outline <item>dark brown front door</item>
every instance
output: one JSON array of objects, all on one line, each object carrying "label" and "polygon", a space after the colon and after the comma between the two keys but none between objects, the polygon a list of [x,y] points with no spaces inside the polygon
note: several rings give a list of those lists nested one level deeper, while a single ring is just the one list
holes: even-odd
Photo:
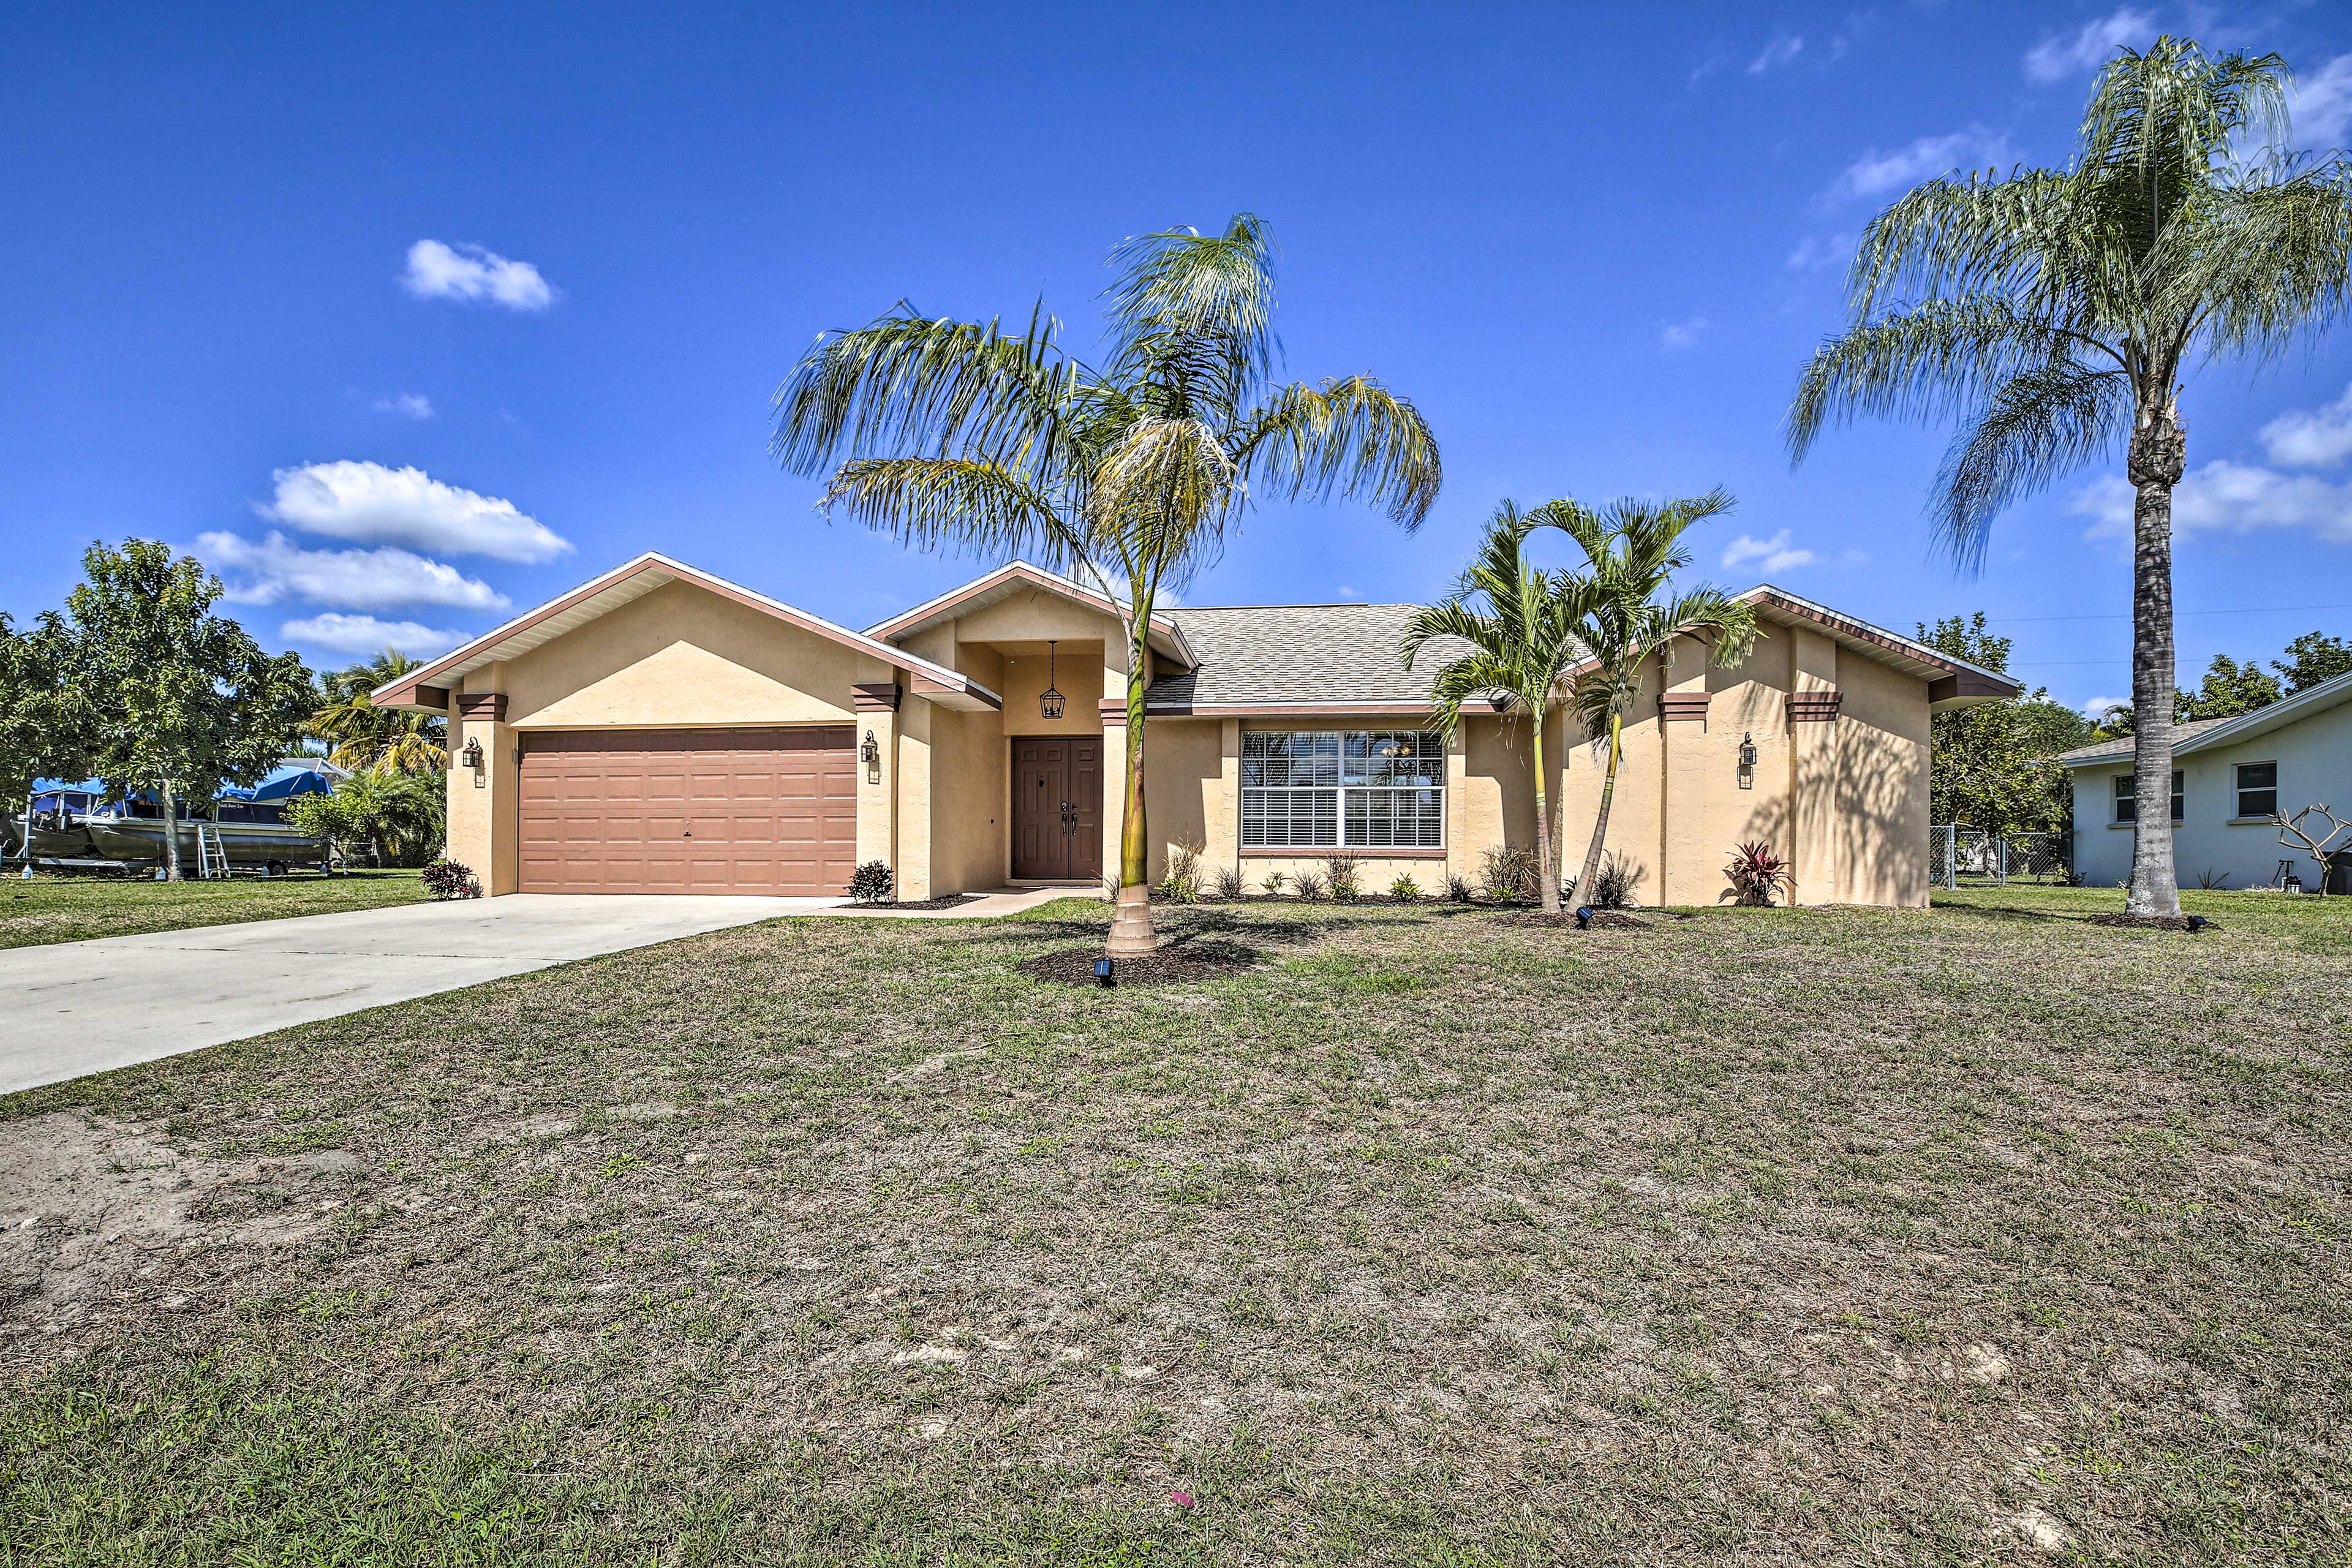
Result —
[{"label": "dark brown front door", "polygon": [[1102,861],[1102,744],[1099,738],[1014,738],[1012,742],[1012,874],[1015,879],[1095,881],[1100,879]]}]

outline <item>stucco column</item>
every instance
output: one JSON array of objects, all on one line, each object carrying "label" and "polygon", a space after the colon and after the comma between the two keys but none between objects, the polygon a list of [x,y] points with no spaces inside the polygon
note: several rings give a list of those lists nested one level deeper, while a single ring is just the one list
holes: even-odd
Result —
[{"label": "stucco column", "polygon": [[1660,699],[1661,823],[1656,902],[1672,905],[1714,903],[1714,889],[1703,885],[1711,879],[1717,865],[1705,840],[1707,828],[1706,773],[1709,749],[1705,743],[1709,697],[1706,687],[1706,649],[1696,638],[1675,637],[1662,654],[1662,690]]},{"label": "stucco column", "polygon": [[[517,892],[520,885],[518,735],[507,719],[507,696],[499,690],[483,689],[453,694],[449,726],[446,856],[475,871],[486,897]],[[479,745],[482,765],[474,769],[464,763],[465,750],[469,742]],[[468,684],[495,679],[496,666],[490,677],[474,677]]]},{"label": "stucco column", "polygon": [[1840,784],[1838,646],[1832,639],[1802,627],[1791,630],[1791,671],[1786,710],[1790,734],[1789,815],[1792,826],[1791,861],[1795,882],[1791,901],[1805,904],[1834,903],[1842,895],[1835,826],[1836,795]]},{"label": "stucco column", "polygon": [[[898,716],[895,765],[897,783],[897,853],[894,863],[897,879],[897,897],[903,901],[919,901],[931,898],[931,836],[934,752],[931,744],[933,704],[919,699],[903,707]],[[893,769],[886,761],[886,778]]]},{"label": "stucco column", "polygon": [[1240,871],[1241,816],[1240,811],[1241,728],[1239,718],[1225,718],[1221,724],[1221,767],[1216,809],[1208,816],[1210,855]]},{"label": "stucco column", "polygon": [[[1465,714],[1456,724],[1453,734],[1446,743],[1445,772],[1445,866],[1447,874],[1475,881],[1477,873],[1471,862],[1474,851],[1470,842],[1469,813],[1470,809],[1466,742],[1470,720]],[[1443,894],[1443,888],[1431,890]]]},{"label": "stucco column", "polygon": [[[877,859],[895,867],[898,857],[898,714],[903,689],[895,681],[855,684],[852,690],[856,717],[856,861],[859,866]],[[865,755],[869,737],[879,758],[869,765]]]},{"label": "stucco column", "polygon": [[1102,802],[1103,871],[1107,882],[1119,876],[1125,802],[1127,734],[1124,671],[1115,673],[1106,668],[1106,693],[1099,704],[1102,730],[1103,798]]}]

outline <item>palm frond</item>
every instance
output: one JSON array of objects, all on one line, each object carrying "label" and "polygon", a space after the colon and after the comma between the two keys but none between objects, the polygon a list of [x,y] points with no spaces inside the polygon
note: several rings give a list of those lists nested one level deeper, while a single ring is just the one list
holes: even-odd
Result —
[{"label": "palm frond", "polygon": [[1238,406],[1271,372],[1280,352],[1271,326],[1276,300],[1271,232],[1262,219],[1246,213],[1234,215],[1222,234],[1208,237],[1187,227],[1132,237],[1116,249],[1111,261],[1120,271],[1111,289],[1112,366],[1129,374],[1156,366],[1155,380],[1174,369],[1199,372],[1199,361],[1185,362],[1191,344],[1203,340],[1214,345],[1214,384],[1223,386],[1230,406]]},{"label": "palm frond", "polygon": [[868,458],[845,462],[833,477],[821,505],[829,510],[838,508],[860,523],[911,545],[926,549],[962,547],[983,556],[1023,554],[1053,570],[1063,570],[1090,552],[1091,541],[1055,505],[1052,498],[1020,476],[989,461],[960,458]]},{"label": "palm frond", "polygon": [[2022,371],[2063,359],[2069,346],[2065,337],[2020,315],[2006,299],[1977,294],[1958,300],[1927,301],[1911,310],[1853,328],[1822,344],[1802,372],[1786,424],[1792,458],[1801,462],[1823,430],[1867,416],[1935,419],[1965,409]]},{"label": "palm frond", "polygon": [[2021,370],[1991,391],[1948,452],[1938,482],[1934,527],[1943,547],[1964,571],[1980,567],[1993,520],[2012,502],[2039,491],[2114,446],[2128,428],[2132,416],[2130,382],[2120,371],[2085,368],[2071,362],[2058,361]]},{"label": "palm frond", "polygon": [[1280,388],[1246,416],[1234,440],[1236,461],[1245,478],[1262,480],[1267,493],[1286,499],[1365,496],[1379,502],[1392,519],[1412,531],[1424,521],[1439,492],[1443,469],[1435,439],[1418,409],[1367,376],[1349,376],[1310,386],[1298,383]]}]

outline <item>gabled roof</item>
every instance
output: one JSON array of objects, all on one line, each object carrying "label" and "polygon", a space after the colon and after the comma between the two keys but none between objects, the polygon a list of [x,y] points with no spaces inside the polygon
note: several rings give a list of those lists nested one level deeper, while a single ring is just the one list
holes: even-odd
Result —
[{"label": "gabled roof", "polygon": [[[1172,616],[1201,657],[1194,668],[1156,680],[1147,695],[1148,711],[1203,714],[1259,712],[1425,713],[1435,672],[1466,648],[1454,638],[1433,641],[1411,672],[1403,669],[1398,650],[1406,624],[1419,605],[1338,604],[1278,606],[1182,607]],[[1770,624],[1803,626],[1928,683],[1931,709],[1942,710],[2017,697],[2023,688],[2012,679],[1943,653],[1927,645],[1829,609],[1768,584],[1734,596]]]},{"label": "gabled roof", "polygon": [[1000,708],[1000,696],[963,674],[656,552],[648,552],[374,690],[372,700],[379,706],[446,709],[448,689],[468,673],[496,661],[513,658],[671,582],[686,582],[910,672],[915,693],[956,708]]},{"label": "gabled roof", "polygon": [[[1064,575],[1017,560],[867,628],[866,636],[895,642],[912,637],[940,623],[973,611],[1026,589],[1041,590],[1076,602],[1090,609],[1117,617],[1119,604],[1099,591]],[[1164,612],[1155,611],[1151,618],[1150,639],[1155,653],[1188,666],[1197,663],[1177,623]]]},{"label": "gabled roof", "polygon": [[[2252,740],[2352,700],[2352,675],[2347,673],[2246,714],[2222,719],[2187,721],[2173,726],[2172,755],[2176,756]],[[2134,736],[2125,735],[2058,754],[2055,760],[2071,768],[2091,766],[2127,760],[2133,755]]]}]

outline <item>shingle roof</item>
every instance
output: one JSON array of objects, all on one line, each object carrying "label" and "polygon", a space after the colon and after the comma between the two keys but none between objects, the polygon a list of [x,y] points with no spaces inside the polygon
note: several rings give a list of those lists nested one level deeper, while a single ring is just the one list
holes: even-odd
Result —
[{"label": "shingle roof", "polygon": [[[2121,760],[2133,755],[2135,737],[2127,734],[2056,754],[2055,760],[2061,763],[2076,764],[2106,760]],[[2176,748],[2181,743],[2230,721],[2225,719],[2181,721],[2174,726],[2172,733]]]},{"label": "shingle roof", "polygon": [[1180,608],[1171,614],[1200,663],[1193,668],[1157,679],[1146,694],[1150,707],[1174,710],[1276,705],[1292,709],[1349,704],[1426,704],[1435,673],[1467,649],[1467,645],[1448,637],[1429,643],[1410,673],[1402,668],[1398,649],[1407,622],[1419,607],[1412,605],[1339,605]]}]

